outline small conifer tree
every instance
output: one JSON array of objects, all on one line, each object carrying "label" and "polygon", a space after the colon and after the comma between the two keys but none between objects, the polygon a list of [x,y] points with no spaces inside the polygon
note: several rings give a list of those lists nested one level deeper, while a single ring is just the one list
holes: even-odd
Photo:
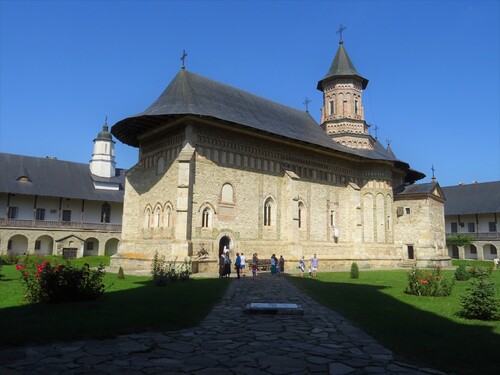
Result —
[{"label": "small conifer tree", "polygon": [[353,262],[351,266],[350,275],[350,277],[354,279],[358,279],[359,277],[359,269],[356,262]]},{"label": "small conifer tree", "polygon": [[461,316],[468,319],[491,320],[496,320],[500,318],[499,313],[499,308],[500,302],[495,297],[495,289],[494,282],[488,280],[488,272],[480,269],[480,273],[476,271],[476,279],[471,282],[471,287],[466,289],[470,294],[460,297],[460,304],[462,307],[460,314]]},{"label": "small conifer tree", "polygon": [[125,277],[124,272],[122,267],[120,266],[118,271],[117,278],[118,279],[124,279]]}]

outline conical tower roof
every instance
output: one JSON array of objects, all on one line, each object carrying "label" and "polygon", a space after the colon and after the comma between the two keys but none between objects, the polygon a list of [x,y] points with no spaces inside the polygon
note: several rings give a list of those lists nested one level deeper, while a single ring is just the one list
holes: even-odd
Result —
[{"label": "conical tower roof", "polygon": [[360,75],[357,71],[347,53],[343,45],[343,41],[340,41],[338,49],[333,61],[331,65],[329,70],[323,79],[319,81],[317,86],[318,90],[323,91],[323,85],[324,81],[330,78],[346,78],[355,77],[359,78],[362,82],[362,88],[365,89],[368,83],[368,80]]}]

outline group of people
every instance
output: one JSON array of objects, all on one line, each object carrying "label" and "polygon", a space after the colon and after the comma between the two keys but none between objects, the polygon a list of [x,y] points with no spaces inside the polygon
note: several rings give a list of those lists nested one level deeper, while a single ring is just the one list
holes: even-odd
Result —
[{"label": "group of people", "polygon": [[[232,262],[229,253],[229,249],[225,247],[220,257],[219,266],[219,273],[220,277],[230,277],[231,271],[231,266]],[[247,261],[245,255],[242,253],[236,253],[236,257],[234,266],[237,274],[237,278],[239,279],[246,276],[246,265]],[[253,278],[257,275],[258,262],[258,258],[257,253],[254,253],[252,257],[251,268]]]},{"label": "group of people", "polygon": [[271,257],[270,268],[272,276],[273,275],[280,275],[284,273],[285,264],[285,260],[281,254],[279,260],[274,253]]},{"label": "group of people", "polygon": [[[219,266],[219,273],[220,277],[230,277],[232,262],[229,253],[229,249],[225,247],[220,257]],[[279,260],[274,253],[270,260],[270,269],[272,275],[280,275],[284,273],[285,269],[285,260],[281,254]],[[236,253],[236,257],[234,265],[238,279],[246,276],[247,259],[243,253]],[[317,276],[317,272],[319,265],[319,260],[315,253],[313,257],[310,261],[308,272],[310,276],[315,277]],[[254,253],[250,265],[252,272],[252,276],[254,279],[257,275],[259,260],[257,253]],[[305,260],[305,256],[303,256],[299,261],[299,266],[301,277],[304,277],[306,265]]]},{"label": "group of people", "polygon": [[[315,253],[312,259],[311,259],[309,267],[308,272],[310,276],[315,277],[317,276],[317,271],[319,267],[319,259],[318,259],[316,254]],[[303,257],[299,260],[299,267],[301,275],[301,277],[304,277],[305,269],[306,265],[305,264],[305,256],[301,256]]]}]

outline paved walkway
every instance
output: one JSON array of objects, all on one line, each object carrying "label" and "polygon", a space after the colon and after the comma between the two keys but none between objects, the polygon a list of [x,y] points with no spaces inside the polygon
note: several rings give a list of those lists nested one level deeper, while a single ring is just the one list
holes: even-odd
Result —
[{"label": "paved walkway", "polygon": [[[435,370],[415,367],[395,361],[392,353],[362,331],[354,327],[339,314],[320,305],[302,293],[285,278],[262,273],[254,280],[250,277],[233,279],[223,299],[197,327],[174,332],[164,332],[124,335],[113,339],[57,343],[48,345],[0,350],[0,374],[9,374],[199,374],[203,375],[246,374],[328,374],[332,375],[359,374],[445,374]],[[245,314],[243,308],[250,302],[293,303],[301,305],[305,315],[277,315]]]}]

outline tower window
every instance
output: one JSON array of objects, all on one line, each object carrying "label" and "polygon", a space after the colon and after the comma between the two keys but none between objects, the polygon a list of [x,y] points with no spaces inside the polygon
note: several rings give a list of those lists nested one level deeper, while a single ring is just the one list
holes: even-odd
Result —
[{"label": "tower window", "polygon": [[205,208],[202,213],[202,227],[204,228],[208,228],[210,225],[210,210],[209,208]]},{"label": "tower window", "polygon": [[329,102],[329,113],[330,115],[334,115],[335,111],[333,110],[335,110],[334,105],[334,101],[332,100],[330,101]]},{"label": "tower window", "polygon": [[356,99],[354,103],[355,114],[357,115],[358,113],[358,102]]}]

